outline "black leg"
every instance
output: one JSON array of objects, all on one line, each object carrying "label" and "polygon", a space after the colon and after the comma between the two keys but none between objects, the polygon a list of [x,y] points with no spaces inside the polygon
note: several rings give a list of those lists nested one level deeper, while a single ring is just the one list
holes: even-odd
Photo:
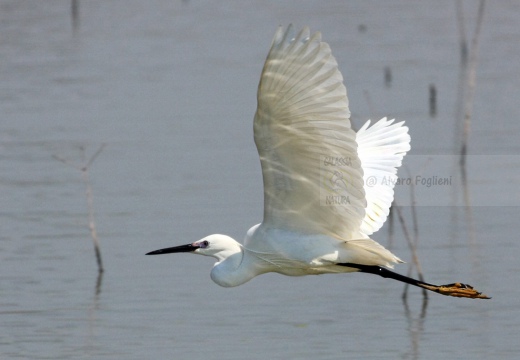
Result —
[{"label": "black leg", "polygon": [[469,285],[460,283],[455,283],[443,285],[435,285],[423,282],[394,272],[380,266],[372,265],[366,265],[350,263],[339,263],[336,265],[348,267],[357,269],[361,272],[378,275],[385,278],[389,278],[412,285],[447,296],[464,297],[473,298],[490,299],[487,296],[473,289],[473,287]]},{"label": "black leg", "polygon": [[359,264],[347,263],[339,263],[338,265],[349,267],[356,268],[360,270],[360,272],[373,274],[378,275],[385,278],[390,278],[412,285],[422,287],[421,285],[436,286],[431,284],[425,283],[415,279],[411,278],[405,276],[391,271],[383,267],[379,266],[363,265]]}]

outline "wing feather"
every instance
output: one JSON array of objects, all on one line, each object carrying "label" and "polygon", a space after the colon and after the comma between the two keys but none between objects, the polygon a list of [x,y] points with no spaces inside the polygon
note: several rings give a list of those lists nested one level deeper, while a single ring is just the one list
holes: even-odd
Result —
[{"label": "wing feather", "polygon": [[356,138],[358,145],[358,155],[361,160],[364,173],[364,187],[367,201],[366,214],[361,225],[361,231],[364,235],[368,236],[380,229],[386,220],[394,197],[394,185],[397,179],[397,168],[401,166],[402,160],[406,152],[410,150],[410,138],[407,127],[403,126],[404,122],[393,124],[394,120],[384,118],[370,127],[370,120],[366,122],[358,132]]},{"label": "wing feather", "polygon": [[339,239],[350,239],[359,232],[366,205],[361,162],[357,154],[356,135],[350,125],[347,95],[342,76],[327,44],[321,41],[321,34],[318,32],[310,36],[306,27],[294,37],[290,26],[286,31],[280,26],[275,36],[263,69],[258,90],[258,106],[254,123],[255,140],[261,161],[264,184],[264,223],[272,227],[289,229],[307,233],[329,234]]}]

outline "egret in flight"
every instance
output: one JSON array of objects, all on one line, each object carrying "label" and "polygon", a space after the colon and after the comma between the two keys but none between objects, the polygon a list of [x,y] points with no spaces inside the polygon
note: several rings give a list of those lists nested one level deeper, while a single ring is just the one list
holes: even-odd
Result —
[{"label": "egret in flight", "polygon": [[397,170],[410,146],[409,129],[402,124],[384,118],[370,126],[370,119],[355,133],[351,127],[347,94],[342,75],[327,43],[322,42],[319,31],[311,35],[306,27],[295,36],[290,25],[285,31],[282,26],[276,32],[260,78],[257,97],[258,105],[254,120],[254,138],[260,158],[264,187],[264,206],[263,221],[249,229],[242,244],[225,235],[215,234],[189,244],[152,251],[148,255],[188,252],[213,257],[217,260],[211,272],[211,280],[224,287],[238,286],[263,273],[274,272],[291,276],[318,274],[360,272],[374,274],[393,279],[445,295],[474,298],[488,298],[468,285],[457,283],[442,285],[433,285],[395,273],[387,269],[403,261],[370,237],[386,221],[393,198]]}]

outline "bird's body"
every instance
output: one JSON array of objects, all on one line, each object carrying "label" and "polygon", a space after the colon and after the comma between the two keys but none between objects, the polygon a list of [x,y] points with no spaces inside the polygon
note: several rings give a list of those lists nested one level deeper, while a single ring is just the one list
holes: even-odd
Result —
[{"label": "bird's body", "polygon": [[351,127],[347,95],[342,76],[327,44],[321,41],[321,33],[310,34],[307,27],[294,36],[290,25],[285,31],[281,26],[276,33],[263,69],[258,90],[258,105],[254,123],[254,137],[260,158],[264,185],[264,211],[263,222],[249,229],[242,245],[226,235],[214,234],[190,244],[153,251],[150,255],[183,252],[191,252],[216,258],[217,262],[211,272],[211,277],[217,284],[227,287],[240,285],[263,273],[272,272],[293,276],[361,271],[392,278],[448,295],[473,297],[469,286],[436,286],[401,276],[386,269],[401,260],[370,237],[386,221],[393,198],[397,169],[411,145],[407,127],[384,118],[371,126],[369,120],[356,134]]},{"label": "bird's body", "polygon": [[393,254],[371,239],[339,240],[323,234],[312,234],[300,233],[284,229],[277,229],[261,224],[252,227],[247,233],[243,245],[225,235],[215,234],[204,238],[217,249],[226,249],[209,255],[215,257],[218,261],[212,270],[211,277],[219,285],[228,287],[240,285],[258,275],[269,272],[274,272],[290,276],[316,275],[321,274],[359,271],[357,269],[339,265],[339,263],[357,263],[367,265],[385,265],[390,266],[390,262],[401,262]]}]

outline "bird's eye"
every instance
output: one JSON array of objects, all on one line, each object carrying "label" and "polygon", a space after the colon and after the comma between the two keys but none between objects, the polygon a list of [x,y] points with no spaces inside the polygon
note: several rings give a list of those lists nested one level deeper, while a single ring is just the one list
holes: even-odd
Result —
[{"label": "bird's eye", "polygon": [[206,240],[204,242],[203,240],[200,244],[200,246],[201,248],[205,248],[209,246],[209,242]]}]

